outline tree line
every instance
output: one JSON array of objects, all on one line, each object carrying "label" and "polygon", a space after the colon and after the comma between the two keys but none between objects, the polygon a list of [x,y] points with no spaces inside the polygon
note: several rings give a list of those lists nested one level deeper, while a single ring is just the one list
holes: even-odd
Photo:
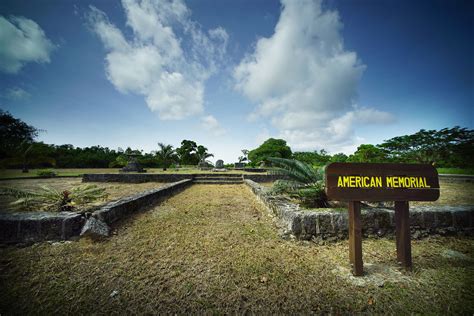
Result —
[{"label": "tree line", "polygon": [[332,162],[358,162],[381,163],[426,163],[445,168],[457,167],[462,168],[474,168],[474,131],[457,126],[452,128],[446,128],[439,130],[426,130],[422,129],[414,134],[394,137],[378,145],[366,144],[360,145],[354,153],[350,155],[339,153],[331,155],[323,149],[318,151],[306,152],[292,152],[285,140],[270,138],[257,148],[249,152],[249,159],[254,166],[261,165],[269,162],[268,158],[272,157],[294,159],[316,166],[322,166]]},{"label": "tree line", "polygon": [[[61,145],[46,144],[35,140],[42,131],[14,117],[8,112],[0,110],[0,167],[5,168],[109,168],[117,168],[125,166],[128,160],[128,155],[136,154],[142,166],[152,168],[167,168],[174,164],[178,165],[209,166],[208,158],[213,156],[206,147],[191,140],[183,140],[178,148],[174,148],[170,145],[158,143],[157,150],[147,153],[131,148],[114,150],[107,147],[97,146],[81,148],[69,144]],[[252,150],[242,150],[243,156],[238,157],[239,163],[247,162],[248,166],[258,167],[271,165],[269,158],[273,157],[299,160],[314,166],[322,166],[331,162],[384,162],[407,163],[429,163],[441,167],[447,167],[474,168],[474,131],[457,126],[438,130],[421,130],[411,135],[397,136],[377,145],[367,144],[360,145],[354,153],[350,155],[339,153],[331,155],[323,149],[317,151],[293,152],[284,139],[270,138],[258,147]]]},{"label": "tree line", "polygon": [[0,167],[5,168],[82,168],[119,168],[126,165],[131,154],[135,154],[140,164],[145,167],[156,168],[167,168],[173,164],[190,165],[207,164],[206,159],[213,156],[206,147],[190,140],[183,140],[180,147],[175,149],[170,145],[158,143],[157,150],[150,153],[145,153],[139,150],[130,148],[114,150],[107,147],[95,146],[80,148],[69,144],[61,145],[46,144],[35,140],[42,131],[14,117],[8,112],[0,110]]}]

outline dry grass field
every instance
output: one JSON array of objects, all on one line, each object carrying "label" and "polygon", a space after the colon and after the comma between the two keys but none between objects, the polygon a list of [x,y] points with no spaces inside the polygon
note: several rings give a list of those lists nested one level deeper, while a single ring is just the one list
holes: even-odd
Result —
[{"label": "dry grass field", "polygon": [[355,279],[350,277],[348,271],[348,242],[344,241],[323,245],[282,239],[272,218],[244,185],[194,185],[148,212],[140,213],[116,226],[112,237],[98,241],[83,239],[74,242],[56,243],[42,243],[23,248],[11,246],[0,249],[0,314],[190,314],[299,314],[322,313],[341,314],[352,313],[401,314],[474,314],[474,242],[473,238],[433,237],[412,242],[414,270],[406,273],[397,266],[394,239],[366,239],[363,243],[364,261],[368,272],[366,277]]}]

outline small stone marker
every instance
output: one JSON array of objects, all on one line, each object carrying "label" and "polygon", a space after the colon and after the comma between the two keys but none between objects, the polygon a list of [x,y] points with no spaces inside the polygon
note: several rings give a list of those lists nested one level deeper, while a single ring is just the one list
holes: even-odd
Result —
[{"label": "small stone marker", "polygon": [[376,163],[332,163],[326,167],[326,194],[329,200],[345,201],[349,202],[349,253],[350,261],[353,266],[353,275],[358,276],[363,275],[362,247],[361,206],[360,201],[395,201],[395,214],[397,259],[407,270],[412,268],[409,214],[409,206],[408,201],[436,201],[439,197],[439,184],[437,171],[433,166],[425,164],[398,164]]},{"label": "small stone marker", "polygon": [[81,231],[80,236],[88,236],[94,238],[101,237],[105,237],[109,236],[110,229],[106,223],[93,217],[90,217],[86,222],[83,227]]},{"label": "small stone marker", "polygon": [[216,161],[216,163],[215,168],[218,169],[223,169],[224,167],[224,161],[220,159]]}]

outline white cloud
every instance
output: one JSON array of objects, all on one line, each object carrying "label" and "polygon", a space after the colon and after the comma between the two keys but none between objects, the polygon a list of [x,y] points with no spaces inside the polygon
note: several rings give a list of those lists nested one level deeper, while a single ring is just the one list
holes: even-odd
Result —
[{"label": "white cloud", "polygon": [[166,120],[180,119],[202,113],[205,81],[217,70],[225,55],[228,37],[226,31],[220,27],[204,32],[198,24],[190,19],[190,12],[182,0],[159,0],[155,1],[147,0],[122,0],[126,16],[126,24],[133,32],[132,39],[126,39],[122,31],[110,22],[104,12],[92,7],[88,16],[89,24],[98,35],[107,51],[105,68],[107,77],[117,90],[123,93],[134,93],[143,95],[148,106],[153,111],[158,112],[160,118]]},{"label": "white cloud", "polygon": [[394,119],[391,114],[368,108],[358,108],[354,105],[357,98],[357,85],[365,68],[358,59],[356,53],[344,49],[343,40],[339,32],[342,25],[337,12],[321,9],[321,1],[304,0],[300,1],[283,0],[281,14],[273,35],[269,38],[262,38],[257,41],[254,51],[245,57],[234,70],[235,88],[257,105],[255,111],[249,115],[249,119],[268,118],[280,133],[279,137],[283,137],[296,149],[304,150],[322,148],[337,150],[356,144],[358,140],[354,134],[354,125],[356,121],[371,124],[381,121],[388,122]]},{"label": "white cloud", "polygon": [[2,95],[6,98],[12,100],[22,100],[29,99],[31,95],[30,94],[30,93],[23,89],[19,87],[13,87],[5,90],[5,93]]},{"label": "white cloud", "polygon": [[223,128],[214,116],[210,115],[206,116],[201,117],[201,127],[207,131],[211,132],[212,134],[216,136],[220,136],[225,135],[227,131]]},{"label": "white cloud", "polygon": [[25,64],[30,62],[45,63],[50,63],[50,55],[55,46],[46,36],[41,27],[35,21],[19,16],[12,16],[7,19],[0,15],[0,71],[7,73],[14,74],[18,73]]}]

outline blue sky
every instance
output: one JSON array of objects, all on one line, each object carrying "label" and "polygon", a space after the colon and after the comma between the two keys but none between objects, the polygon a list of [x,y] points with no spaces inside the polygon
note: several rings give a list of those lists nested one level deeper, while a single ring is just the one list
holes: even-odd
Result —
[{"label": "blue sky", "polygon": [[39,136],[43,142],[81,146],[101,145],[113,148],[130,146],[148,151],[155,150],[159,141],[177,146],[185,138],[207,146],[217,159],[234,162],[242,149],[253,149],[268,137],[285,138],[294,150],[325,149],[332,153],[340,152],[351,153],[361,143],[380,143],[385,139],[426,129],[439,129],[456,125],[473,128],[474,79],[473,6],[471,1],[271,1],[87,1],[4,1],[0,2],[0,107],[36,127],[47,130]]}]

